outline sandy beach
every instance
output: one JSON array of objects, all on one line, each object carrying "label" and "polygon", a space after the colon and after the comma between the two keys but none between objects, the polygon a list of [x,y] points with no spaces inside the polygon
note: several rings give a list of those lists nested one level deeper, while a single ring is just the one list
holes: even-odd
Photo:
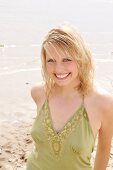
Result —
[{"label": "sandy beach", "polygon": [[39,72],[37,71],[31,71],[33,72],[25,71],[15,73],[7,74],[0,76],[0,80],[1,84],[0,93],[1,94],[0,103],[1,108],[0,111],[0,169],[3,170],[25,170],[25,166],[28,156],[32,149],[32,140],[30,134],[31,127],[33,120],[36,115],[36,109],[30,95],[30,91],[32,84],[35,84],[37,79],[41,82],[41,77]]}]

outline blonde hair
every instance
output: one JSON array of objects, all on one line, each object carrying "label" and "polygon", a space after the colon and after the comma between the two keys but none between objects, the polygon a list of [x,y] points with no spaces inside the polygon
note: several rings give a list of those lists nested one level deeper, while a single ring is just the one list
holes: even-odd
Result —
[{"label": "blonde hair", "polygon": [[49,76],[46,69],[46,49],[45,45],[54,45],[54,46],[59,48],[63,51],[71,55],[76,61],[78,66],[79,78],[80,84],[79,82],[78,88],[77,88],[80,93],[84,95],[88,93],[89,91],[93,86],[93,78],[94,68],[92,60],[92,57],[90,52],[86,46],[82,38],[76,29],[68,25],[61,25],[61,26],[54,28],[53,29],[49,31],[42,44],[41,52],[42,68],[42,72],[45,83],[45,87],[47,95],[49,95],[50,92],[54,85],[54,83],[53,81]]}]

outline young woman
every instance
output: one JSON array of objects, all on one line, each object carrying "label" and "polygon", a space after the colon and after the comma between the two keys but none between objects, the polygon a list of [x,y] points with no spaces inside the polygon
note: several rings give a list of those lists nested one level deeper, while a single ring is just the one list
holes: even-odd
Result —
[{"label": "young woman", "polygon": [[103,91],[96,88],[93,84],[93,65],[91,55],[80,35],[75,29],[70,26],[63,25],[53,29],[49,32],[44,41],[42,45],[41,57],[42,63],[42,68],[44,80],[44,85],[37,85],[32,88],[31,94],[36,104],[38,110],[36,118],[33,125],[31,134],[34,141],[35,146],[27,162],[27,170],[90,170],[92,169],[90,161],[91,159],[91,154],[93,151],[97,134],[98,134],[98,144],[95,162],[93,170],[105,170],[109,159],[110,149],[111,142],[113,133],[113,97],[107,93]]}]

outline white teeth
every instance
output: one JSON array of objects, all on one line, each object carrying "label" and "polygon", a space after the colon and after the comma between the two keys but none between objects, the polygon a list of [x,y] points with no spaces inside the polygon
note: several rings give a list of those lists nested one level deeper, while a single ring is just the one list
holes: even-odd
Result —
[{"label": "white teeth", "polygon": [[60,78],[64,78],[68,76],[68,74],[57,75],[56,73],[56,77]]}]

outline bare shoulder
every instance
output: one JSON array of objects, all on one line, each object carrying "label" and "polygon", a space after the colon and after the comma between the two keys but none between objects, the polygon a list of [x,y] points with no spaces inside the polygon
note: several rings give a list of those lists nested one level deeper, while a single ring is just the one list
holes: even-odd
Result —
[{"label": "bare shoulder", "polygon": [[100,105],[103,109],[104,110],[109,110],[111,107],[112,112],[113,110],[112,111],[113,107],[113,94],[109,93],[109,92],[102,88],[96,88],[94,91],[96,98],[96,99],[99,103]]},{"label": "bare shoulder", "polygon": [[38,84],[35,84],[31,89],[31,95],[33,99],[36,104],[43,103],[43,102],[45,99],[45,95],[44,84],[42,83]]},{"label": "bare shoulder", "polygon": [[109,128],[113,129],[113,122],[112,124],[113,120],[113,95],[111,94],[107,91],[101,88],[98,88],[94,90],[96,102],[100,109],[101,116],[101,120],[102,126],[101,126],[102,128],[111,129]]}]

